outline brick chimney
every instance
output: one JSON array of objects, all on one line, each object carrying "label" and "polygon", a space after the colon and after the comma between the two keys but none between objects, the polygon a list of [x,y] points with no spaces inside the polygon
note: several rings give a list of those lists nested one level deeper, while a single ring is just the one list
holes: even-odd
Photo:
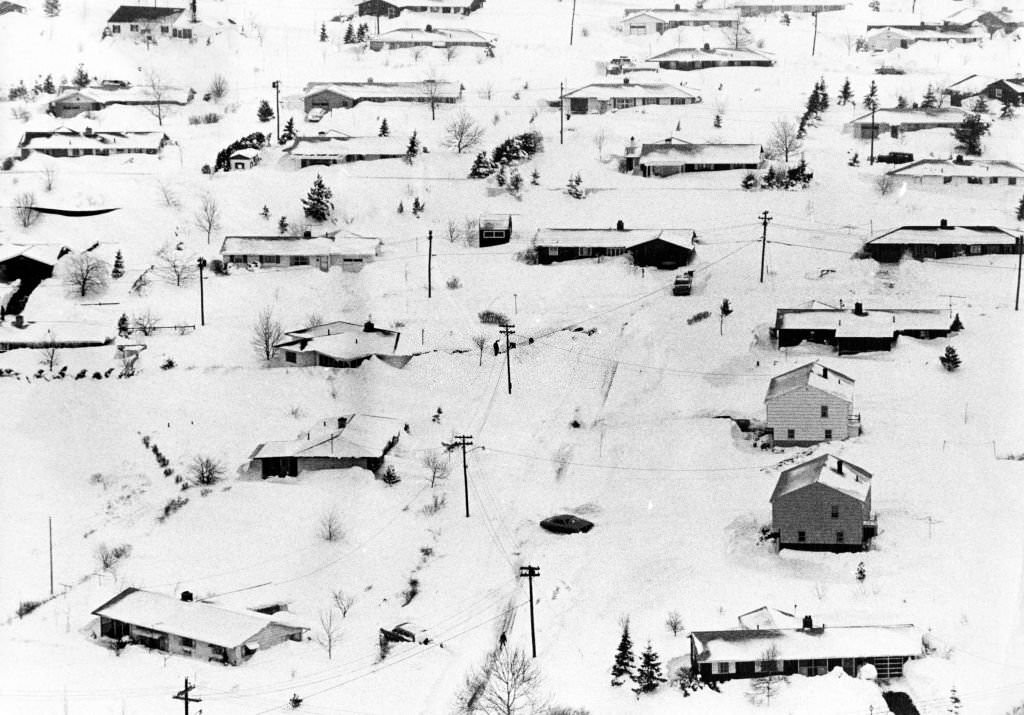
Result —
[{"label": "brick chimney", "polygon": [[623,231],[625,230],[624,221],[620,219],[616,223],[616,230],[619,231]]},{"label": "brick chimney", "polygon": [[944,229],[950,230],[954,227],[949,226],[948,220],[944,218],[943,217],[940,221],[939,228]]},{"label": "brick chimney", "polygon": [[192,591],[184,590],[180,596],[180,600],[184,602],[192,602],[194,599]]},{"label": "brick chimney", "polygon": [[802,630],[813,630],[813,618],[809,615],[804,615],[802,621]]},{"label": "brick chimney", "polygon": [[859,302],[855,302],[853,314],[859,316],[863,316],[866,314],[863,308],[863,303]]}]

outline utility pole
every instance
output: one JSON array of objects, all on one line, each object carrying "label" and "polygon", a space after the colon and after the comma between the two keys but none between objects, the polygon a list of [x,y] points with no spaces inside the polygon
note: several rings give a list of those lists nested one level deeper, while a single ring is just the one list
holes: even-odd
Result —
[{"label": "utility pole", "polygon": [[573,43],[574,25],[575,16],[576,8],[576,0],[573,0],[573,5],[572,10],[570,32],[570,39],[569,44],[571,47]]},{"label": "utility pole", "polygon": [[532,581],[534,577],[539,577],[540,573],[539,566],[532,566],[529,565],[520,567],[520,577],[528,577],[529,589],[530,620],[531,628],[532,657],[536,658],[536,646],[533,591],[532,586]]},{"label": "utility pole", "polygon": [[468,481],[468,474],[466,452],[466,447],[472,444],[472,435],[454,435],[455,444],[461,445],[464,480],[465,502],[466,519],[470,517],[469,504]]},{"label": "utility pole", "polygon": [[52,524],[52,515],[48,519],[49,549],[49,571],[50,595],[54,596],[54,583],[53,560],[53,547]]},{"label": "utility pole", "polygon": [[205,326],[205,316],[204,293],[204,284],[203,269],[207,266],[207,262],[205,258],[201,257],[197,259],[197,264],[199,272],[200,305],[201,321],[201,326]]},{"label": "utility pole", "polygon": [[768,223],[773,218],[769,216],[767,209],[760,216],[762,223],[763,230],[762,235],[762,246],[760,270],[760,283],[764,283],[764,269],[766,246],[766,239]]},{"label": "utility pole", "polygon": [[511,335],[515,333],[513,324],[501,324],[500,329],[506,340],[506,357],[508,381],[508,393],[512,394],[512,387],[510,361],[510,343],[509,339]]},{"label": "utility pole", "polygon": [[814,20],[814,31],[812,43],[812,56],[816,55],[815,54],[816,46],[816,40],[818,29],[818,11],[813,11],[812,13]]},{"label": "utility pole", "polygon": [[432,297],[432,275],[431,271],[432,267],[432,230],[428,232],[428,299]]},{"label": "utility pole", "polygon": [[190,691],[194,690],[197,687],[194,685],[190,685],[187,677],[186,676],[184,689],[172,697],[172,699],[184,701],[184,711],[185,715],[189,715],[189,703],[193,702],[197,703],[202,701],[201,698],[194,698],[189,695]]},{"label": "utility pole", "polygon": [[1024,252],[1024,236],[1018,236],[1016,241],[1018,258],[1018,272],[1016,288],[1015,307],[1015,311],[1019,311],[1019,304],[1021,281],[1022,252]]},{"label": "utility pole", "polygon": [[560,145],[564,143],[564,123],[565,119],[564,102],[564,82],[560,82],[559,96],[560,102],[559,108],[560,112],[560,131],[559,135],[560,139]]},{"label": "utility pole", "polygon": [[869,164],[873,165],[874,161],[874,154],[873,154],[876,131],[875,117],[876,107],[876,103],[873,102],[871,113],[871,121],[870,144]]},{"label": "utility pole", "polygon": [[279,90],[280,84],[279,80],[275,80],[272,84],[272,86],[275,90],[275,106],[276,110],[275,114],[276,120],[276,133],[278,144],[281,140],[280,121],[280,103],[279,98],[280,92]]}]

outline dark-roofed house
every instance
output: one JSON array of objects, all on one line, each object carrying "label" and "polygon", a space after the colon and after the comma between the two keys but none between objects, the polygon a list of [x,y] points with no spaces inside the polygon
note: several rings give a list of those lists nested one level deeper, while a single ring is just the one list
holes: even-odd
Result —
[{"label": "dark-roofed house", "polygon": [[412,102],[442,104],[457,103],[461,97],[461,89],[458,83],[430,80],[419,82],[376,82],[371,79],[365,82],[319,82],[307,84],[303,91],[304,111],[308,112],[312,109],[318,107],[328,111],[339,108],[349,108],[361,102]]},{"label": "dark-roofed house", "polygon": [[943,20],[943,25],[965,29],[979,26],[984,27],[991,37],[997,33],[1010,34],[1023,25],[1020,15],[1005,5],[999,10],[988,10],[976,7],[963,8],[951,14]]},{"label": "dark-roofed house", "polygon": [[84,112],[96,112],[113,105],[151,106],[156,104],[167,105],[184,105],[190,102],[194,95],[194,91],[169,87],[162,87],[158,89],[159,96],[149,87],[116,87],[90,86],[83,88],[69,88],[63,91],[48,104],[48,112],[59,118],[70,118]]},{"label": "dark-roofed house", "polygon": [[361,324],[344,321],[335,321],[285,333],[285,338],[275,346],[277,352],[271,364],[277,366],[353,368],[358,366],[371,357],[375,357],[394,367],[401,368],[412,358],[412,354],[398,354],[397,349],[401,333],[377,327],[370,321]]},{"label": "dark-roofed house", "polygon": [[774,59],[762,52],[747,49],[713,48],[707,43],[701,47],[678,47],[650,57],[647,62],[657,63],[661,69],[687,71],[721,67],[772,67],[775,63]]},{"label": "dark-roofed house", "polygon": [[[879,678],[887,679],[901,677],[907,661],[921,657],[924,652],[921,632],[912,625],[858,626],[814,626],[811,616],[804,616],[802,628],[776,628],[693,631],[690,636],[691,670],[705,681],[719,681],[775,675],[821,676],[838,667],[855,678],[864,664],[872,664]],[[763,653],[774,653],[775,659],[765,661]]]},{"label": "dark-roofed house", "polygon": [[922,339],[945,337],[950,333],[953,320],[944,309],[866,309],[858,301],[852,310],[839,308],[777,308],[775,325],[769,331],[779,348],[798,346],[803,341],[832,345],[841,354],[880,350],[891,350],[900,335]]},{"label": "dark-roofed house", "polygon": [[26,131],[19,143],[22,158],[26,158],[31,151],[55,157],[107,156],[121,154],[158,154],[169,139],[162,131],[95,131],[88,127],[80,131],[65,126],[50,131]]},{"label": "dark-roofed house", "polygon": [[851,121],[854,138],[871,139],[872,127],[876,138],[887,132],[893,138],[898,138],[904,133],[928,129],[944,128],[949,129],[957,127],[968,114],[965,110],[955,107],[935,109],[904,109],[892,108],[876,110],[873,120],[870,112]]},{"label": "dark-roofed house", "polygon": [[751,170],[759,168],[764,160],[762,146],[755,144],[695,144],[673,136],[657,142],[638,145],[632,138],[625,151],[624,170],[648,177],[662,177],[698,171]]},{"label": "dark-roofed house", "polygon": [[106,24],[105,33],[115,36],[155,37],[168,37],[190,39],[194,36],[190,24],[195,22],[195,18],[183,7],[130,6],[122,5],[109,17]]},{"label": "dark-roofed house", "polygon": [[998,100],[1005,104],[1018,105],[1024,102],[1024,77],[998,78],[981,75],[973,74],[943,89],[943,94],[948,95],[953,106],[961,106],[966,98],[978,97],[982,95],[991,100]]},{"label": "dark-roofed house", "polygon": [[358,14],[394,18],[405,12],[417,12],[456,15],[467,15],[483,6],[485,0],[364,0],[357,4]]},{"label": "dark-roofed house", "polygon": [[311,429],[300,433],[296,439],[263,443],[257,446],[249,458],[259,467],[262,478],[296,476],[301,472],[314,470],[360,468],[375,472],[383,466],[383,459],[398,441],[403,427],[402,423],[393,418],[362,414],[350,414],[321,421]]},{"label": "dark-roofed house", "polygon": [[627,229],[621,220],[614,229],[560,228],[543,228],[538,230],[534,241],[539,263],[546,264],[559,261],[608,256],[631,255],[634,265],[641,266],[654,266],[674,269],[689,264],[695,253],[693,239],[696,235],[692,229]]},{"label": "dark-roofed house", "polygon": [[1009,161],[999,160],[967,159],[959,156],[955,159],[924,159],[903,165],[886,173],[895,178],[908,180],[918,184],[931,185],[1011,185],[1024,184],[1024,168]]},{"label": "dark-roofed house", "polygon": [[1008,254],[1016,253],[1017,236],[1004,229],[994,226],[952,226],[943,218],[938,225],[916,226],[905,226],[895,229],[865,243],[864,250],[874,259],[884,262],[897,262],[906,254],[918,260],[950,258],[967,255]]},{"label": "dark-roofed house", "polygon": [[337,231],[313,238],[309,232],[302,237],[292,236],[226,236],[220,251],[224,261],[238,265],[257,263],[263,267],[315,266],[325,271],[334,266],[340,266],[344,271],[357,272],[379,255],[380,243],[377,239],[366,238],[347,232],[343,236]]},{"label": "dark-roofed house", "polygon": [[295,624],[284,614],[267,615],[256,611],[229,608],[205,602],[191,600],[191,594],[183,592],[181,600],[164,594],[132,588],[128,588],[91,612],[100,617],[100,636],[122,644],[125,638],[151,649],[234,665],[242,663],[261,650],[290,640],[299,641],[307,628]]},{"label": "dark-roofed house", "polygon": [[478,234],[479,248],[505,244],[510,241],[512,232],[512,216],[508,214],[490,214],[480,216],[478,224]]},{"label": "dark-roofed house", "polygon": [[841,440],[860,435],[860,416],[853,413],[854,380],[816,361],[771,378],[765,398],[767,427],[773,436],[774,443],[781,446],[808,445],[824,441]]},{"label": "dark-roofed house", "polygon": [[841,552],[864,550],[877,531],[877,521],[871,513],[871,473],[831,454],[823,454],[781,472],[771,498],[772,510],[772,531],[778,539],[779,548]]},{"label": "dark-roofed house", "polygon": [[607,111],[652,105],[682,105],[702,102],[701,96],[694,91],[683,87],[661,82],[633,82],[626,76],[620,83],[604,82],[590,84],[563,94],[562,99],[562,110],[569,114],[606,113]]}]

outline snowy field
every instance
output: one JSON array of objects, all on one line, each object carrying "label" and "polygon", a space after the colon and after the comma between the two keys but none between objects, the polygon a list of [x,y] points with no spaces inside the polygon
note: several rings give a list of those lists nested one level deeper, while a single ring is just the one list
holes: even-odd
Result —
[{"label": "snowy field", "polygon": [[[636,108],[569,119],[559,140],[558,90],[603,80],[602,62],[616,55],[648,56],[674,47],[673,35],[628,38],[616,30],[625,1],[578,4],[571,48],[569,0],[491,0],[471,16],[436,22],[498,35],[494,59],[465,48],[449,60],[441,50],[364,52],[343,43],[337,3],[199,2],[200,15],[234,19],[239,29],[200,43],[139,44],[99,36],[116,3],[66,0],[57,19],[43,16],[41,0],[27,0],[29,13],[0,15],[0,86],[71,76],[80,62],[94,75],[141,82],[151,72],[200,96],[163,119],[172,142],[159,157],[26,158],[0,174],[2,201],[31,190],[42,206],[118,210],[89,219],[46,215],[26,230],[7,207],[0,214],[0,243],[58,243],[124,255],[126,274],[97,299],[74,300],[57,277],[32,293],[25,317],[58,336],[88,327],[113,334],[118,317],[153,312],[163,325],[199,324],[199,286],[156,282],[140,297],[128,289],[168,242],[213,260],[225,235],[275,234],[278,216],[303,226],[301,200],[319,173],[334,193],[334,225],[381,240],[382,255],[359,273],[290,267],[205,276],[205,327],[147,337],[134,378],[43,381],[35,349],[0,353],[0,366],[22,376],[0,378],[0,712],[35,714],[180,713],[175,694],[189,677],[206,715],[291,712],[286,699],[298,692],[304,713],[453,713],[467,676],[496,645],[510,611],[509,645],[530,651],[529,599],[520,566],[540,566],[534,589],[540,688],[548,702],[594,713],[879,714],[887,711],[877,684],[845,676],[791,677],[767,703],[753,704],[743,679],[688,698],[669,685],[642,697],[608,684],[622,619],[627,617],[639,652],[649,640],[664,662],[689,658],[688,631],[735,627],[737,615],[765,604],[834,625],[914,623],[937,649],[885,687],[910,693],[922,714],[946,712],[955,686],[965,714],[1003,714],[1024,701],[1024,462],[1001,458],[1024,453],[1023,323],[1014,306],[1018,262],[1010,255],[884,265],[852,257],[866,240],[903,224],[994,224],[1016,232],[1021,186],[901,187],[882,197],[874,182],[889,166],[867,164],[868,144],[845,131],[873,79],[884,107],[975,73],[1009,77],[1024,70],[1022,42],[1005,37],[966,47],[919,46],[878,56],[850,51],[874,13],[860,0],[842,13],[821,13],[814,57],[810,15],[752,17],[745,25],[777,66],[658,73],[703,95],[698,105]],[[866,553],[781,552],[758,542],[779,468],[825,448],[760,450],[726,417],[762,419],[769,378],[817,358],[854,379],[864,435],[826,447],[871,472],[880,534]],[[283,601],[310,629],[308,639],[276,646],[233,668],[131,646],[119,656],[97,644],[94,609],[129,585],[175,595],[186,589],[240,607]],[[817,79],[824,78],[833,103],[803,143],[814,180],[805,191],[743,191],[737,170],[648,180],[616,170],[628,138],[765,143],[776,119],[797,119]],[[777,309],[813,300],[878,307],[940,308],[959,315],[966,328],[946,341],[900,338],[895,350],[839,357],[821,345],[776,350],[767,335]],[[358,468],[263,481],[244,470],[256,444],[290,437],[320,419],[353,412],[389,415],[410,426],[388,458],[402,480],[390,487]],[[255,113],[280,79],[282,124],[373,135],[385,117],[395,138],[416,134],[430,151],[409,164],[392,160],[300,169],[275,144],[253,171],[201,174],[223,146],[253,131],[273,131]],[[673,272],[635,268],[623,258],[539,266],[516,260],[540,227],[613,227],[618,219],[628,227],[691,227],[698,236],[694,295],[672,297]],[[372,359],[357,369],[267,368],[250,344],[253,319],[268,306],[286,330],[303,327],[310,315],[394,327],[419,355],[400,371]],[[365,103],[308,125],[302,117],[301,87],[312,80],[421,79],[430,75],[463,84],[462,104],[438,107]],[[481,150],[536,127],[545,149],[520,170],[541,176],[516,199],[489,180],[466,179],[475,151],[458,154],[444,147],[445,126],[463,108],[486,128]],[[511,213],[516,233],[509,245],[480,249],[447,231],[485,213]],[[432,487],[421,458],[457,434],[471,434],[467,520],[460,457],[452,452],[450,477]],[[223,461],[228,475],[214,487],[186,489],[164,475],[143,437],[182,475],[197,454]],[[948,158],[955,143],[947,129],[879,139],[874,149]],[[1024,120],[993,117],[984,158],[1024,161]],[[23,131],[63,124],[46,114],[43,94],[24,123],[0,102],[0,157],[14,154]],[[69,122],[104,130],[160,128],[148,111],[121,107]],[[508,394],[505,358],[489,348],[499,331],[476,317],[485,308],[507,313],[516,330]],[[413,621],[431,633],[430,645],[400,644],[380,661],[377,629]],[[319,619],[339,589],[354,599],[329,660]],[[108,346],[60,351],[69,374],[120,366]],[[597,523],[587,535],[556,536],[539,528],[540,519],[568,511]],[[202,195],[214,196],[223,214],[209,241],[193,220]],[[56,597],[18,620],[17,605],[49,596],[48,519],[52,516]],[[341,518],[344,538],[328,543],[317,536],[319,521],[332,510]],[[944,17],[967,2],[920,0],[922,18]],[[200,100],[215,72],[228,79],[229,93],[219,104]],[[97,548],[130,544],[131,555],[103,571]],[[426,24],[434,17],[415,14],[381,22],[381,30]],[[581,202],[566,196],[565,182],[578,171],[589,194]],[[764,283],[759,283],[763,210],[770,214]],[[937,359],[950,343],[964,366],[947,373]],[[834,97],[848,76],[858,106],[836,106]],[[189,125],[188,117],[211,110],[224,115],[217,125]],[[427,232],[433,230],[432,297],[427,297]],[[911,0],[881,0],[886,13],[910,12]],[[664,624],[670,611],[680,612],[685,627],[674,636]],[[188,503],[159,520],[168,501],[181,495]],[[903,67],[904,75],[874,75],[882,63]],[[427,206],[419,219],[408,211],[416,197]],[[402,606],[412,577],[419,594]],[[723,298],[735,311],[719,322]],[[472,341],[488,336],[482,357]]]}]

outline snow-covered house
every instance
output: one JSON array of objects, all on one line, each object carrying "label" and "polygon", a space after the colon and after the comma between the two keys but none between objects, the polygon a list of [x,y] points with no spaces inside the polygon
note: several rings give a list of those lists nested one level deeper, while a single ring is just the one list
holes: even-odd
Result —
[{"label": "snow-covered house", "polygon": [[25,6],[4,0],[0,4],[0,15],[3,15],[13,13],[25,14],[27,11]]},{"label": "snow-covered house", "polygon": [[263,478],[273,477],[297,476],[300,472],[313,470],[361,468],[375,473],[383,464],[383,459],[398,441],[404,425],[394,418],[354,413],[324,420],[290,440],[266,442],[258,445],[250,456],[250,460],[258,467]]},{"label": "snow-covered house", "polygon": [[777,308],[775,325],[770,328],[771,337],[776,340],[779,348],[798,346],[803,341],[832,345],[841,354],[880,350],[891,350],[900,335],[922,339],[945,337],[950,333],[954,321],[945,309],[866,309],[858,301],[852,309],[836,308]]},{"label": "snow-covered house", "polygon": [[302,236],[226,236],[220,252],[225,262],[240,265],[258,264],[262,267],[315,266],[325,271],[335,266],[340,266],[344,272],[357,272],[379,255],[380,243],[377,239],[366,238],[350,232],[337,231],[314,237],[308,231]]},{"label": "snow-covered house", "polygon": [[106,156],[122,154],[158,154],[169,139],[162,131],[94,131],[90,126],[81,131],[68,127],[60,127],[54,130],[25,132],[19,143],[22,158],[26,158],[31,151],[56,157]]},{"label": "snow-covered house", "polygon": [[669,50],[648,58],[647,62],[655,63],[662,69],[688,71],[719,67],[770,67],[775,64],[775,60],[763,52],[748,49],[714,48],[706,43],[701,47],[680,47]]},{"label": "snow-covered house", "polygon": [[632,138],[624,153],[624,168],[626,172],[631,172],[647,177],[661,177],[690,172],[733,170],[740,169],[753,170],[759,168],[764,160],[762,146],[755,144],[704,144],[692,143],[671,135],[661,141],[639,145]]},{"label": "snow-covered house", "polygon": [[634,265],[676,268],[689,264],[695,254],[693,239],[697,236],[693,229],[685,228],[632,229],[624,227],[624,222],[619,220],[615,229],[595,228],[539,228],[534,241],[539,263],[543,264],[576,259],[631,254]]},{"label": "snow-covered house", "polygon": [[195,94],[193,90],[170,87],[159,87],[155,90],[147,86],[127,87],[118,87],[90,85],[84,88],[71,87],[64,90],[49,103],[47,109],[49,113],[59,118],[71,118],[81,113],[99,111],[113,105],[152,106],[159,104],[164,105],[177,105],[182,106],[190,102]]},{"label": "snow-covered house", "polygon": [[71,252],[70,248],[62,244],[0,244],[0,283],[9,283],[16,280],[37,282],[51,277],[60,258]]},{"label": "snow-covered house", "polygon": [[478,223],[478,247],[487,247],[506,244],[510,241],[512,232],[512,214],[489,214],[480,216]]},{"label": "snow-covered house", "polygon": [[673,9],[626,9],[624,18],[619,24],[622,31],[630,35],[641,35],[660,34],[677,27],[735,27],[739,21],[737,12],[714,9],[683,9],[677,4]]},{"label": "snow-covered house", "polygon": [[843,459],[830,454],[823,454],[781,472],[771,497],[772,511],[772,532],[778,539],[779,548],[840,552],[864,550],[877,532],[877,520],[871,512],[871,491],[872,475],[865,470]]},{"label": "snow-covered house", "polygon": [[151,37],[168,37],[186,39],[191,39],[193,35],[191,24],[196,21],[193,8],[190,12],[182,7],[167,7],[128,5],[119,6],[106,22],[105,34],[117,36]]},{"label": "snow-covered house", "polygon": [[924,27],[901,28],[893,27],[884,27],[871,32],[864,38],[870,51],[888,51],[896,49],[905,49],[918,42],[967,44],[980,42],[987,38],[987,34],[984,30],[976,29],[965,31],[945,28],[935,29]]},{"label": "snow-covered house", "polygon": [[328,134],[324,135],[297,137],[292,145],[284,150],[292,159],[299,161],[301,167],[316,165],[327,165],[405,157],[408,146],[407,142],[401,138],[386,136],[351,137]]},{"label": "snow-covered house", "polygon": [[467,15],[483,6],[485,0],[364,0],[356,4],[359,16],[367,15],[394,18],[405,12],[414,12],[459,15]]},{"label": "snow-covered house", "polygon": [[160,593],[129,587],[91,612],[100,618],[100,635],[119,644],[126,639],[151,649],[239,666],[259,651],[290,640],[299,641],[308,628],[295,624],[289,616],[281,614],[270,615],[252,610],[235,609],[211,603],[193,600],[190,592],[183,592],[180,599]]},{"label": "snow-covered house", "polygon": [[251,169],[260,161],[260,154],[258,150],[254,148],[244,148],[236,151],[229,156],[229,171],[235,171]]},{"label": "snow-covered house", "polygon": [[983,27],[991,37],[999,33],[1008,35],[1024,25],[1024,20],[1019,13],[1004,5],[1000,10],[990,10],[978,7],[967,7],[956,11],[944,19],[944,25],[965,29],[978,26]]},{"label": "snow-covered house", "polygon": [[870,139],[873,133],[876,138],[887,132],[893,138],[898,138],[905,133],[922,130],[942,128],[949,129],[957,127],[968,114],[965,110],[955,107],[930,109],[907,109],[891,108],[877,109],[873,114],[870,112],[854,119],[850,123],[855,138]]},{"label": "snow-covered house", "polygon": [[864,250],[876,260],[886,262],[895,262],[908,254],[919,260],[949,258],[967,255],[1012,254],[1017,252],[1017,236],[1005,229],[989,225],[957,226],[950,225],[946,219],[941,219],[938,225],[920,225],[899,227],[865,243]]},{"label": "snow-covered house", "polygon": [[445,48],[454,47],[470,47],[493,48],[496,41],[494,36],[465,28],[437,28],[427,25],[424,29],[416,28],[399,28],[370,36],[369,41],[370,49],[377,51],[384,49],[398,49],[416,47]]},{"label": "snow-covered house", "polygon": [[741,0],[743,1],[730,3],[729,8],[739,11],[742,16],[746,17],[774,13],[807,13],[841,11],[847,7],[848,2],[795,2],[791,0]]},{"label": "snow-covered house", "polygon": [[942,94],[950,96],[950,104],[957,107],[962,106],[964,99],[969,98],[983,96],[991,100],[997,100],[1006,104],[1018,105],[1024,102],[1024,77],[1000,78],[973,74],[944,88]]},{"label": "snow-covered house", "polygon": [[324,324],[287,332],[283,340],[274,346],[278,350],[272,361],[273,366],[281,367],[285,366],[308,367],[312,366],[350,368],[357,367],[372,356],[394,367],[401,368],[414,356],[409,353],[399,353],[398,349],[401,332],[376,327],[370,320],[362,324],[343,321],[333,321]]},{"label": "snow-covered house", "polygon": [[338,108],[349,108],[361,102],[413,102],[439,104],[450,104],[458,102],[461,97],[461,86],[457,83],[438,81],[428,79],[420,82],[376,82],[371,79],[365,82],[316,82],[307,84],[303,91],[304,111],[308,112],[312,109],[318,107],[328,111]]},{"label": "snow-covered house", "polygon": [[672,84],[657,82],[632,82],[629,77],[624,77],[621,83],[603,82],[590,84],[565,93],[562,97],[562,110],[568,114],[604,113],[613,110],[652,105],[682,105],[702,102],[702,97],[694,91]]},{"label": "snow-covered house", "polygon": [[764,401],[766,406],[766,427],[773,436],[774,443],[781,446],[808,445],[824,441],[841,440],[860,435],[861,426],[860,416],[853,411],[854,380],[818,362],[814,361],[771,378]]},{"label": "snow-covered house", "polygon": [[[852,677],[857,677],[863,665],[873,665],[878,678],[901,678],[906,662],[921,657],[924,653],[922,633],[912,625],[814,626],[812,617],[804,616],[802,628],[739,629],[692,632],[690,636],[691,670],[705,681],[719,681],[743,678],[756,678],[768,675],[823,675],[838,667]],[[775,655],[772,660],[763,660],[766,652]]]},{"label": "snow-covered house", "polygon": [[999,160],[965,159],[958,157],[954,159],[924,159],[900,166],[886,173],[894,178],[906,179],[918,184],[931,185],[998,185],[1002,186],[1024,184],[1024,168],[1012,162]]}]

